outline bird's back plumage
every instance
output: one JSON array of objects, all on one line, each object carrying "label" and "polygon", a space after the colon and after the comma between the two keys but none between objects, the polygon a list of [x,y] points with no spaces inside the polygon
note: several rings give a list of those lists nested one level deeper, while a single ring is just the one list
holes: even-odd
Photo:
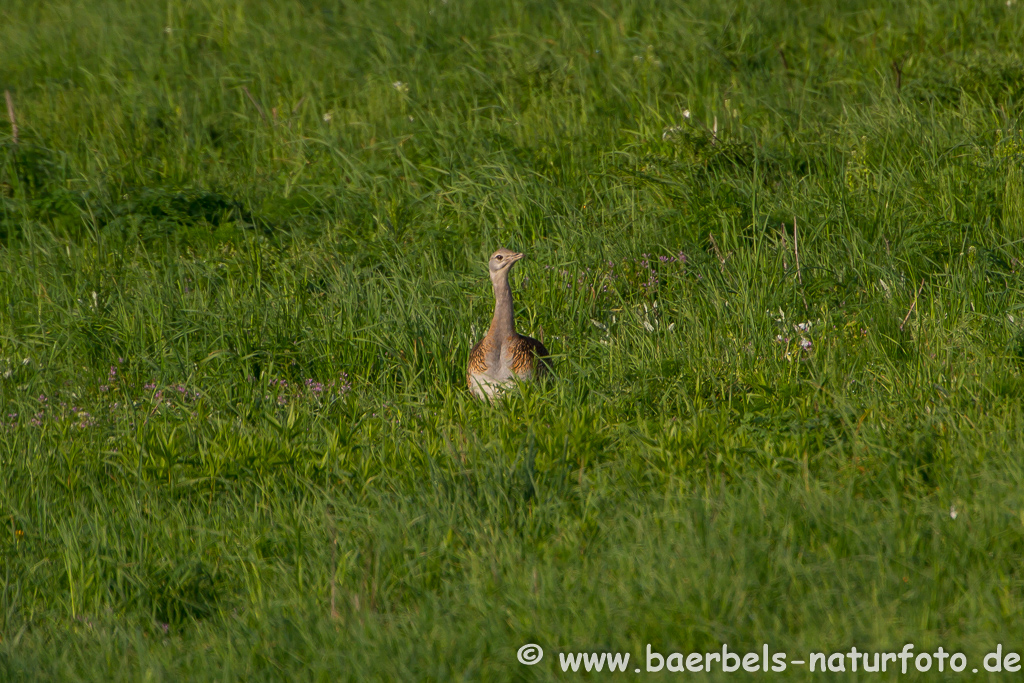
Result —
[{"label": "bird's back plumage", "polygon": [[517,376],[528,375],[532,377],[540,377],[548,372],[549,354],[545,346],[539,341],[531,337],[517,334],[509,345],[512,357],[512,367]]}]

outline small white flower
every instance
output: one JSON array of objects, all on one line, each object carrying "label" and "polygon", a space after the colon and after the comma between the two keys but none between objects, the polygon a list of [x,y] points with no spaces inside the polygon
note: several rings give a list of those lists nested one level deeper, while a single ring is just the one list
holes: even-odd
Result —
[{"label": "small white flower", "polygon": [[322,116],[322,120],[325,122],[330,122],[332,118],[332,114],[329,112],[325,112]]},{"label": "small white flower", "polygon": [[642,323],[645,330],[649,332],[653,332],[655,328],[653,327],[649,321],[645,320]]},{"label": "small white flower", "polygon": [[958,512],[955,506],[951,506],[949,512],[951,519],[956,519],[958,515]]},{"label": "small white flower", "polygon": [[691,115],[691,114],[689,109],[685,109],[682,113],[682,114],[685,119],[689,119]]},{"label": "small white flower", "polygon": [[167,34],[171,34],[172,33],[172,29],[170,26],[166,26],[163,31]]},{"label": "small white flower", "polygon": [[395,81],[392,85],[392,87],[402,94],[407,93],[409,89],[408,85],[406,83],[399,81]]},{"label": "small white flower", "polygon": [[806,350],[810,350],[813,346],[813,344],[810,340],[806,338],[802,338],[800,342],[801,347]]}]

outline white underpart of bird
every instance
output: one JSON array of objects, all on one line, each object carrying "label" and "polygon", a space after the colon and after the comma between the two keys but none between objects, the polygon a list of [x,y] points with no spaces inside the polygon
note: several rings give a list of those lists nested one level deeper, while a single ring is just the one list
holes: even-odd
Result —
[{"label": "white underpart of bird", "polygon": [[536,379],[548,373],[548,351],[540,341],[517,333],[515,329],[514,306],[509,280],[509,274],[513,265],[523,258],[524,254],[505,249],[498,249],[490,258],[488,266],[495,300],[494,314],[486,336],[471,349],[467,371],[467,384],[474,397],[487,400],[499,398],[503,392],[517,383]]}]

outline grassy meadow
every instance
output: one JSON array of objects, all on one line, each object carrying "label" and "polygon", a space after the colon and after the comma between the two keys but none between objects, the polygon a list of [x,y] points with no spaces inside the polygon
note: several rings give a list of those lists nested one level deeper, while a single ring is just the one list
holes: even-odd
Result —
[{"label": "grassy meadow", "polygon": [[[970,673],[997,644],[1024,654],[1024,2],[744,1],[332,0],[5,0],[0,6],[0,90],[9,91],[15,126],[0,102],[0,681],[537,680],[614,676],[562,672],[558,652],[629,652],[632,680],[673,680],[698,673],[636,673],[649,643],[656,652],[786,651],[792,661],[813,652],[961,650],[970,662],[966,673],[908,673],[907,680],[995,679],[1004,674]],[[528,254],[512,274],[519,331],[543,338],[555,357],[557,378],[492,406],[471,400],[464,379],[469,347],[487,331],[493,303],[485,260],[500,245]],[[535,667],[516,660],[526,642],[547,652]],[[705,681],[781,676],[713,673]],[[887,676],[847,671],[846,680],[887,680]],[[794,665],[782,677],[824,679]]]}]

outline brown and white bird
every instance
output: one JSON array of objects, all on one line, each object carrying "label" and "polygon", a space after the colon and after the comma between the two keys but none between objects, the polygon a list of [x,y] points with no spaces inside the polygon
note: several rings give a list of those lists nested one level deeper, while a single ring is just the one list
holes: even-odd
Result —
[{"label": "brown and white bird", "polygon": [[539,340],[516,333],[515,326],[512,293],[509,284],[509,274],[513,265],[523,258],[524,254],[505,249],[499,249],[489,259],[489,272],[495,299],[494,314],[486,336],[471,349],[467,372],[467,382],[471,393],[479,399],[499,398],[502,391],[520,381],[529,381],[543,376],[549,372],[549,352]]}]

